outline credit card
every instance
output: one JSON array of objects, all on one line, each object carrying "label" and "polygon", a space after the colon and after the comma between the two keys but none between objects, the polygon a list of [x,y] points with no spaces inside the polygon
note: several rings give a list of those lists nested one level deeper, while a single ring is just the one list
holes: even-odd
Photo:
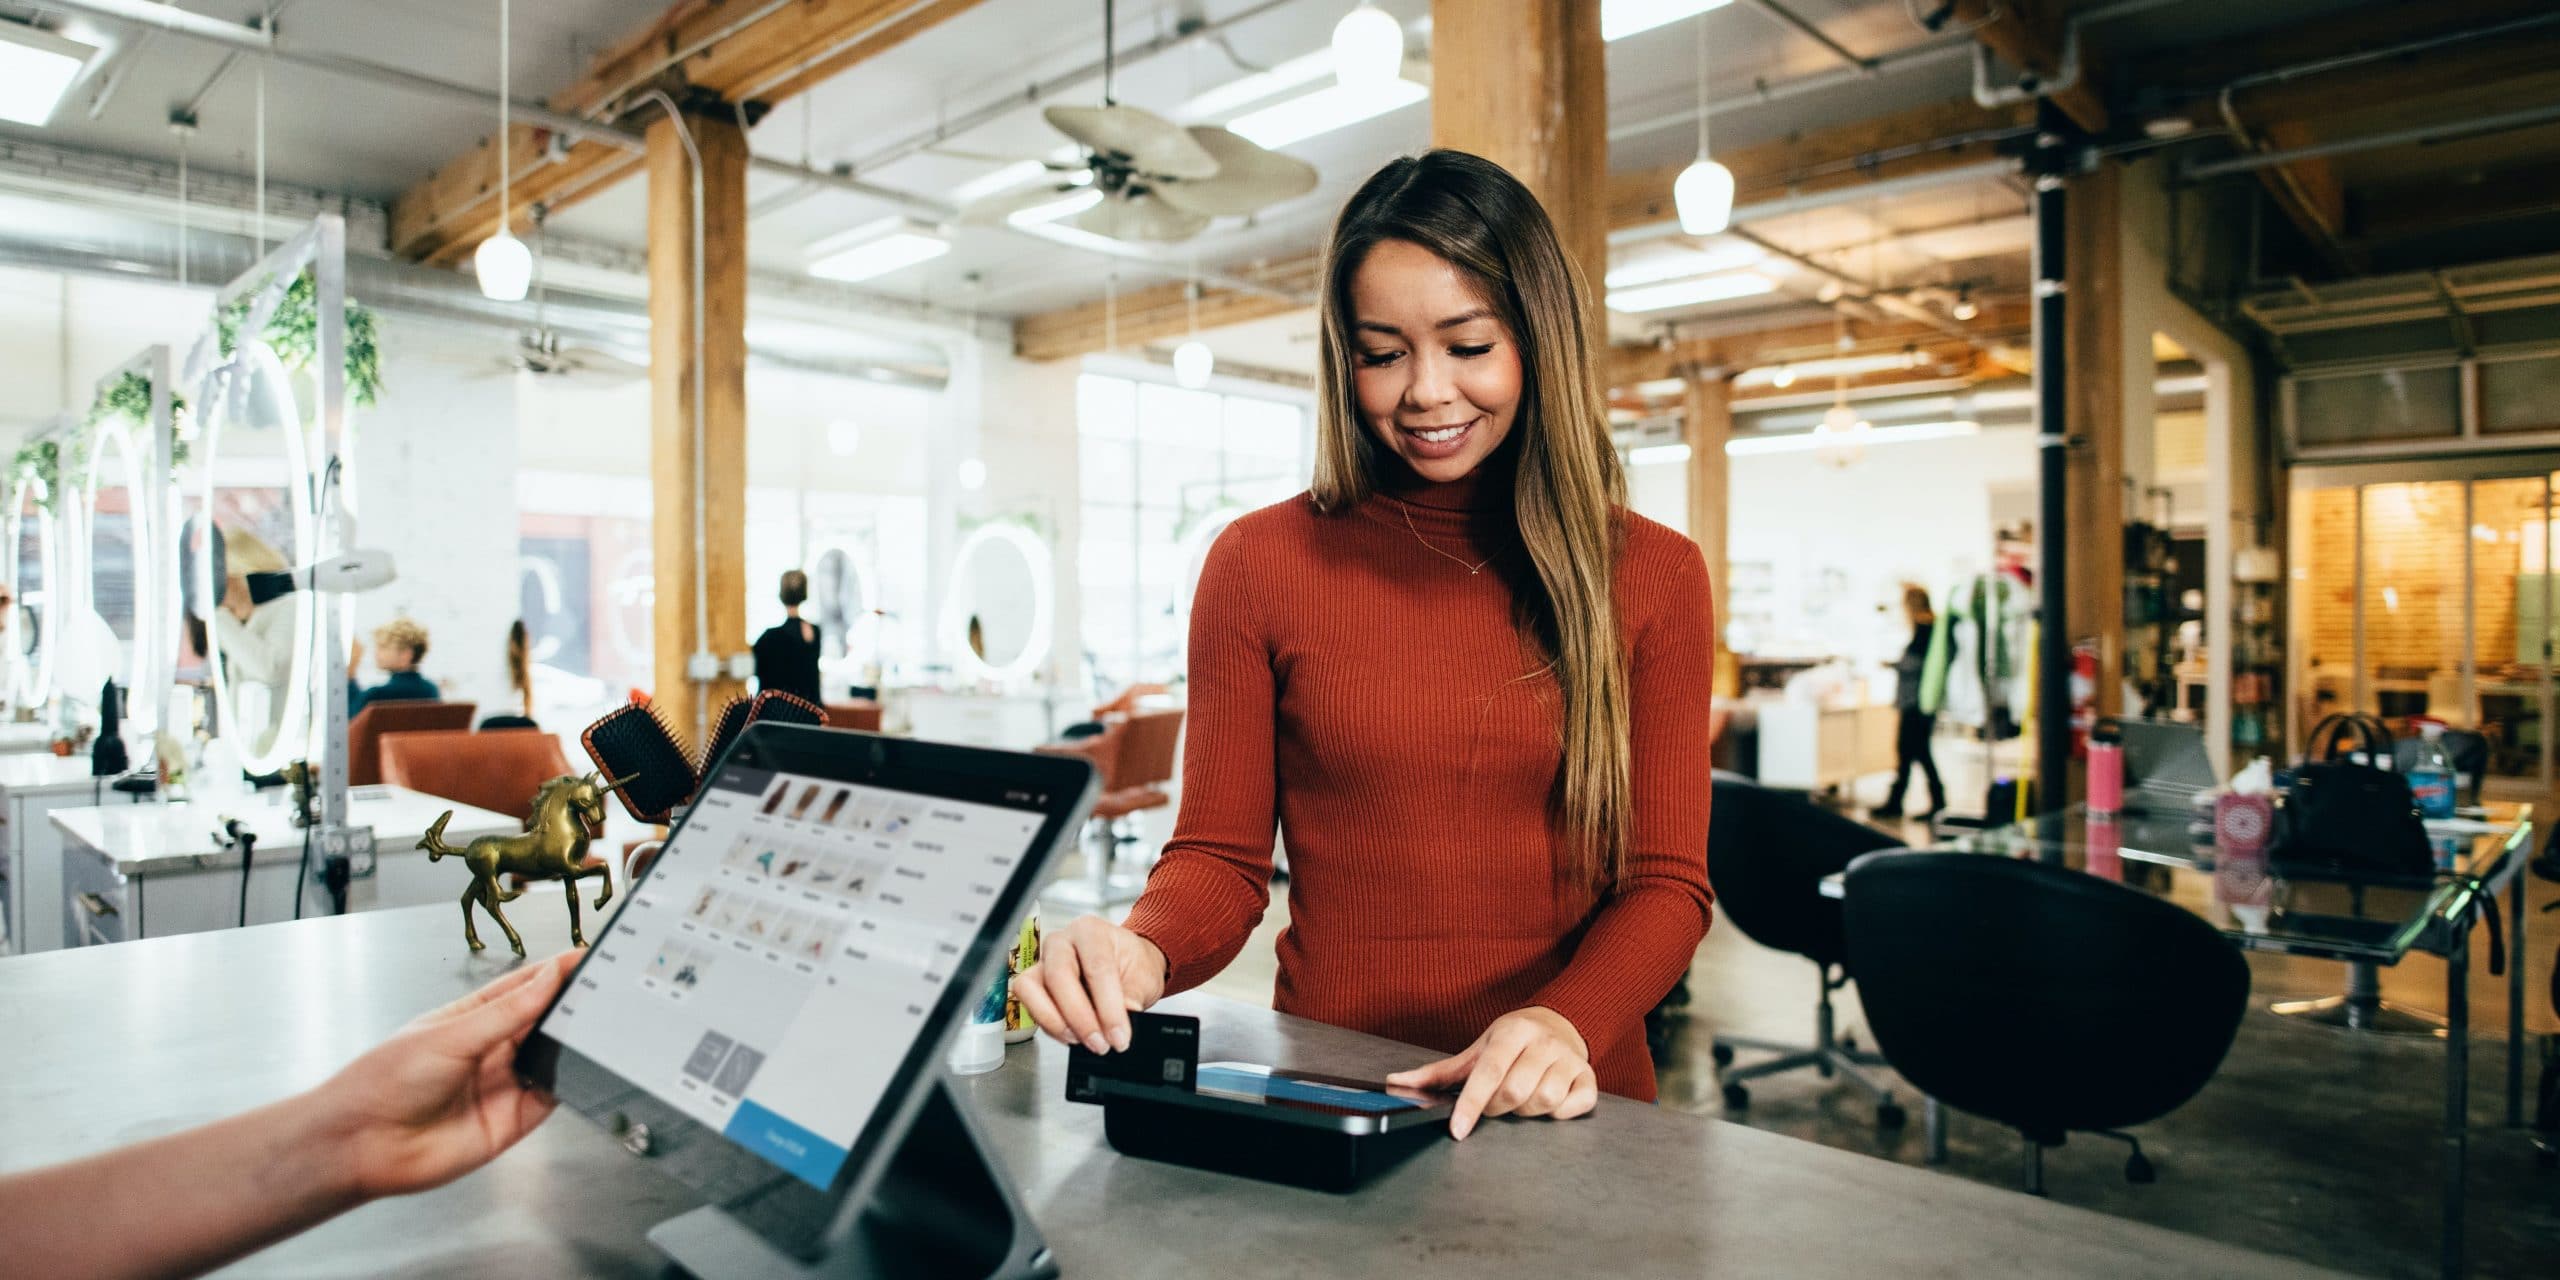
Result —
[{"label": "credit card", "polygon": [[1065,1098],[1072,1102],[1099,1103],[1102,1099],[1100,1080],[1109,1079],[1187,1092],[1195,1089],[1198,1068],[1199,1020],[1191,1016],[1132,1012],[1130,1046],[1127,1050],[1097,1055],[1079,1046],[1070,1046]]}]

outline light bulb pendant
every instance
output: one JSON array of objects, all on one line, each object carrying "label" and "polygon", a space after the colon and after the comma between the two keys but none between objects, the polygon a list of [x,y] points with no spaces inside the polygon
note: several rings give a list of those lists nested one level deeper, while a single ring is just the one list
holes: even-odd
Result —
[{"label": "light bulb pendant", "polygon": [[1684,233],[1694,236],[1714,235],[1723,232],[1729,227],[1735,198],[1735,178],[1727,167],[1713,159],[1702,156],[1681,172],[1674,184],[1675,207]]},{"label": "light bulb pendant", "polygon": [[1395,19],[1365,0],[1336,23],[1330,46],[1338,85],[1351,89],[1369,89],[1401,79],[1405,47],[1404,32]]},{"label": "light bulb pendant", "polygon": [[1207,344],[1195,338],[1178,345],[1172,355],[1172,366],[1176,382],[1185,389],[1200,390],[1207,386],[1214,370],[1214,354]]},{"label": "light bulb pendant", "polygon": [[527,296],[532,273],[531,253],[524,243],[502,226],[499,232],[481,243],[474,254],[474,269],[479,286],[485,297],[500,302],[520,302]]}]

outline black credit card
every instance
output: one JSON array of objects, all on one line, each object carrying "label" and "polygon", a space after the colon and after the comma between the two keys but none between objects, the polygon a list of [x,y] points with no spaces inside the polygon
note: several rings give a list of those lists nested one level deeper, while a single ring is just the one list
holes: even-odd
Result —
[{"label": "black credit card", "polygon": [[1065,1098],[1072,1102],[1100,1103],[1103,1091],[1096,1081],[1107,1079],[1187,1091],[1195,1089],[1199,1046],[1199,1019],[1191,1016],[1132,1012],[1130,1048],[1123,1051],[1097,1055],[1079,1046],[1070,1046]]}]

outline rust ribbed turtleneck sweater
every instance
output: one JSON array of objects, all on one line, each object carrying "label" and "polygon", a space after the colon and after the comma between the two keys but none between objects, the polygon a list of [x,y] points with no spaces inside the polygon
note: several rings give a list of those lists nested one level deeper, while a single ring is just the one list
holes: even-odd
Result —
[{"label": "rust ribbed turtleneck sweater", "polygon": [[1343,514],[1319,514],[1304,495],[1240,518],[1213,544],[1201,575],[1191,620],[1188,740],[1177,829],[1126,923],[1167,954],[1172,992],[1199,985],[1235,958],[1268,904],[1275,822],[1290,852],[1291,921],[1278,940],[1276,1009],[1444,1051],[1460,1051],[1503,1013],[1543,1005],[1569,1019],[1586,1041],[1602,1090],[1650,1101],[1656,1088],[1641,1021],[1685,970],[1711,918],[1705,859],[1710,800],[1709,722],[1714,637],[1707,573],[1696,545],[1664,526],[1626,512],[1615,586],[1630,674],[1632,817],[1626,873],[1604,898],[1559,877],[1563,829],[1549,802],[1561,768],[1561,696],[1552,675],[1519,678],[1542,665],[1513,624],[1513,582],[1535,580],[1517,538],[1508,476],[1375,495]]}]

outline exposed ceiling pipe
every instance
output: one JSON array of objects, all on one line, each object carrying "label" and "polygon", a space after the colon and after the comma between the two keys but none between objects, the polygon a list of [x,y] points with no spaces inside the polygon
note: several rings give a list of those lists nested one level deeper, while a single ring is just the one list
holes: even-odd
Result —
[{"label": "exposed ceiling pipe", "polygon": [[[526,329],[528,316],[521,306],[490,302],[464,277],[391,259],[352,256],[347,260],[350,293],[380,312],[515,331]],[[159,253],[116,252],[0,237],[0,266],[91,277],[176,283],[175,263]],[[564,294],[556,286],[546,306],[546,325],[577,343],[618,349],[646,360],[648,315],[645,302]],[[758,364],[885,384],[941,391],[949,371],[920,363],[828,359],[768,347],[749,349]],[[205,235],[190,251],[196,273],[222,279],[249,270],[257,260],[250,241],[239,237]]]},{"label": "exposed ceiling pipe", "polygon": [[[1751,89],[1709,103],[1709,113],[1717,116],[1871,79],[1875,77],[1968,58],[1974,42],[1968,37],[1952,37],[1865,59],[1858,68],[1819,72],[1778,82],[1756,81]],[[1693,104],[1671,113],[1610,124],[1607,137],[1613,142],[1677,127],[1694,128],[1697,112]]]},{"label": "exposed ceiling pipe", "polygon": [[2404,145],[2424,145],[2560,122],[2560,103],[2549,103],[2534,107],[2430,125],[2406,128],[2284,149],[2258,152],[2186,166],[2181,175],[2191,181],[2289,164],[2293,162]]},{"label": "exposed ceiling pipe", "polygon": [[1861,77],[1872,76],[1877,70],[1876,60],[1862,57],[1852,52],[1822,31],[1819,26],[1785,7],[1777,0],[1747,0],[1752,7],[1782,25],[1817,43],[1847,64]]}]

